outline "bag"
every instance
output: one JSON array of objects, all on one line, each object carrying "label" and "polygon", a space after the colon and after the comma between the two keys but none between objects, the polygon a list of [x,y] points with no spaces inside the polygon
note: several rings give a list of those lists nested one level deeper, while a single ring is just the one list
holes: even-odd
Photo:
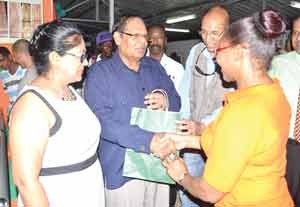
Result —
[{"label": "bag", "polygon": [[[136,152],[131,149],[126,149],[125,158],[123,169],[123,176],[156,182],[172,184],[176,184],[168,175],[165,168],[163,167],[160,159],[151,154]],[[159,132],[170,132],[168,133],[176,132],[176,121],[181,119],[181,114],[178,112],[161,111],[142,108],[137,108],[132,108],[130,124],[132,125],[136,125],[145,130],[158,133]]]}]

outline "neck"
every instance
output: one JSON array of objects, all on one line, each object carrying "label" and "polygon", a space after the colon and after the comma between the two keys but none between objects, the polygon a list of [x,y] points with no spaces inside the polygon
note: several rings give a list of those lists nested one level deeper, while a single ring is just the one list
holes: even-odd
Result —
[{"label": "neck", "polygon": [[156,53],[150,53],[150,56],[160,62],[164,53],[160,53],[154,54]]},{"label": "neck", "polygon": [[265,69],[259,69],[261,70],[257,70],[252,73],[244,74],[244,78],[239,78],[241,79],[237,80],[237,88],[240,89],[246,88],[257,85],[264,84],[269,84],[273,83],[273,81],[267,74]]},{"label": "neck", "polygon": [[8,70],[11,75],[15,74],[17,70],[18,66],[17,64],[13,63],[12,62],[9,66]]},{"label": "neck", "polygon": [[119,55],[124,64],[131,70],[136,71],[136,73],[139,69],[140,64],[140,60],[138,60],[135,58],[130,58],[123,56],[120,52]]}]

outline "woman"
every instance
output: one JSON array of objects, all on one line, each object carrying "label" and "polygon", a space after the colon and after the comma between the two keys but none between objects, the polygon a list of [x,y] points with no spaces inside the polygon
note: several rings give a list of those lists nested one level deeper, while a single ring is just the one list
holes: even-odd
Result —
[{"label": "woman", "polygon": [[96,153],[101,128],[97,119],[73,88],[67,85],[73,82],[80,81],[84,68],[87,64],[85,43],[80,32],[74,25],[58,21],[42,24],[34,33],[30,45],[30,52],[33,58],[39,75],[30,85],[25,87],[21,93],[11,112],[9,133],[10,137],[10,147],[12,159],[13,177],[21,196],[18,206],[42,207],[53,206],[57,207],[74,206],[104,207],[104,197],[102,171]]},{"label": "woman", "polygon": [[[272,10],[267,10],[250,17],[238,21],[232,24],[221,39],[220,48],[216,51],[217,62],[221,66],[224,79],[228,81],[235,81],[237,85],[237,90],[226,95],[224,108],[217,118],[202,134],[200,143],[207,156],[206,166],[202,177],[190,177],[183,161],[169,156],[163,162],[170,176],[185,189],[198,198],[214,203],[218,207],[232,206],[265,207],[289,207],[293,206],[284,177],[286,162],[285,158],[287,137],[288,137],[290,110],[288,103],[277,80],[272,80],[266,72],[276,48],[275,43],[277,37],[285,31],[286,25],[280,14]],[[188,148],[200,148],[199,137],[193,136],[167,135],[174,140],[177,149]]]}]

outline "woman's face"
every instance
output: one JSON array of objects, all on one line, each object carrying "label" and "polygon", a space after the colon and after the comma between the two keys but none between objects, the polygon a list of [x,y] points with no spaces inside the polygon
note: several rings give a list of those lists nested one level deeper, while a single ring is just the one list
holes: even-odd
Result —
[{"label": "woman's face", "polygon": [[88,63],[86,57],[86,49],[85,44],[83,39],[81,37],[81,43],[77,46],[67,51],[63,57],[62,55],[61,64],[61,68],[64,72],[64,74],[70,81],[70,83],[80,81],[82,78],[82,74],[84,70],[84,67],[88,65]]},{"label": "woman's face", "polygon": [[218,64],[220,65],[224,80],[229,82],[234,81],[235,81],[235,74],[237,70],[236,69],[235,70],[236,66],[235,48],[236,50],[235,45],[233,45],[231,41],[222,38],[220,42],[220,46],[216,51],[216,59]]}]

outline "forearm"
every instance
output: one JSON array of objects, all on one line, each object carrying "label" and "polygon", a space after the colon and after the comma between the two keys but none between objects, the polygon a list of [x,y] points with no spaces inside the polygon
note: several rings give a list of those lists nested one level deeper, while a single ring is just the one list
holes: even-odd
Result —
[{"label": "forearm", "polygon": [[185,137],[185,147],[183,148],[199,149],[200,151],[201,147],[200,142],[199,143],[200,137],[201,136],[193,135],[189,135]]},{"label": "forearm", "polygon": [[223,193],[215,191],[212,187],[207,184],[201,177],[193,177],[189,175],[185,175],[183,179],[178,183],[183,186],[182,187],[195,197],[210,203],[215,203],[223,197]]},{"label": "forearm", "polygon": [[22,200],[23,203],[25,207],[48,207],[49,205],[48,199],[45,191],[41,183],[37,180],[35,181],[22,181],[20,182],[16,181]]}]

